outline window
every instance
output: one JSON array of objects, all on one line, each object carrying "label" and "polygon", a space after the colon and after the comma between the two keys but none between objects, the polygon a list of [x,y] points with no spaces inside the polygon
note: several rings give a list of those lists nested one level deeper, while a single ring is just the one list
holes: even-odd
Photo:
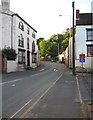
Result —
[{"label": "window", "polygon": [[87,56],[89,57],[93,57],[93,45],[88,45],[87,48]]},{"label": "window", "polygon": [[19,50],[18,53],[18,63],[22,64],[25,63],[25,51],[21,50]]},{"label": "window", "polygon": [[93,41],[93,29],[86,29],[87,31],[87,41]]},{"label": "window", "polygon": [[24,26],[22,22],[19,22],[18,28],[22,30],[23,32],[24,30]]},{"label": "window", "polygon": [[28,26],[27,29],[27,34],[30,34],[30,30]]},{"label": "window", "polygon": [[33,40],[32,45],[32,52],[35,52],[35,42]]},{"label": "window", "polygon": [[32,53],[32,63],[36,63],[36,53]]},{"label": "window", "polygon": [[27,49],[29,49],[29,38],[27,38]]},{"label": "window", "polygon": [[35,37],[35,33],[33,31],[32,36],[34,39]]},{"label": "window", "polygon": [[23,47],[24,47],[24,39],[22,34],[21,33],[19,37],[18,35],[18,46]]}]

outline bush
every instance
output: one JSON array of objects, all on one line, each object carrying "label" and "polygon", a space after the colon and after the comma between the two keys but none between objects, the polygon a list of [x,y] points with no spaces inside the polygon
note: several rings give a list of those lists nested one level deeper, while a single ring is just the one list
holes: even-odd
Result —
[{"label": "bush", "polygon": [[15,60],[17,55],[15,50],[11,48],[5,48],[2,50],[2,54],[4,54],[6,56],[7,60]]}]

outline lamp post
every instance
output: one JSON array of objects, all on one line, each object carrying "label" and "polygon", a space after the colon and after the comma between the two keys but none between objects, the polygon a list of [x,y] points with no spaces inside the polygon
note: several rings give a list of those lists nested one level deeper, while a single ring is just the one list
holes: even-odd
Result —
[{"label": "lamp post", "polygon": [[[58,44],[58,57],[59,55],[59,42]],[[58,36],[56,36],[56,40],[58,43]]]},{"label": "lamp post", "polygon": [[59,17],[65,17],[63,16],[68,17],[69,17],[69,28],[71,28],[71,15],[64,15],[60,14]]},{"label": "lamp post", "polygon": [[73,71],[72,72],[74,76],[75,74],[75,45],[74,47],[75,39],[75,33],[74,20],[74,13],[75,5],[74,4],[75,2],[73,0],[72,4],[73,12],[73,24],[72,28],[73,32],[72,36],[73,44]]},{"label": "lamp post", "polygon": [[[68,50],[69,54],[68,59],[68,64],[69,68],[72,68],[72,46],[71,37],[71,33],[70,36],[68,34],[69,46],[69,52]],[[65,16],[69,17],[69,25],[68,32],[70,32],[71,24],[71,15],[59,15],[59,17]]]}]

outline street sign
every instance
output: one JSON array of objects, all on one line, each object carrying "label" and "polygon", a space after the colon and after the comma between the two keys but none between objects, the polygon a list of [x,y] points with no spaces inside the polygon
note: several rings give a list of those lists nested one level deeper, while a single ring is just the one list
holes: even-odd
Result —
[{"label": "street sign", "polygon": [[79,55],[80,60],[79,58],[80,62],[85,62],[85,54],[79,54]]},{"label": "street sign", "polygon": [[79,58],[85,58],[85,54],[79,54]]},{"label": "street sign", "polygon": [[85,62],[85,58],[80,58],[80,62]]}]

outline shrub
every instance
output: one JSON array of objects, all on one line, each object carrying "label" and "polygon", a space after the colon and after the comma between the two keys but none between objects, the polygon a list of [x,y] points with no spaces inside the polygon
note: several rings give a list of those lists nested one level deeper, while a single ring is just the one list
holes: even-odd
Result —
[{"label": "shrub", "polygon": [[17,55],[15,50],[11,48],[5,48],[2,50],[2,54],[4,54],[6,56],[7,60],[15,60]]}]

